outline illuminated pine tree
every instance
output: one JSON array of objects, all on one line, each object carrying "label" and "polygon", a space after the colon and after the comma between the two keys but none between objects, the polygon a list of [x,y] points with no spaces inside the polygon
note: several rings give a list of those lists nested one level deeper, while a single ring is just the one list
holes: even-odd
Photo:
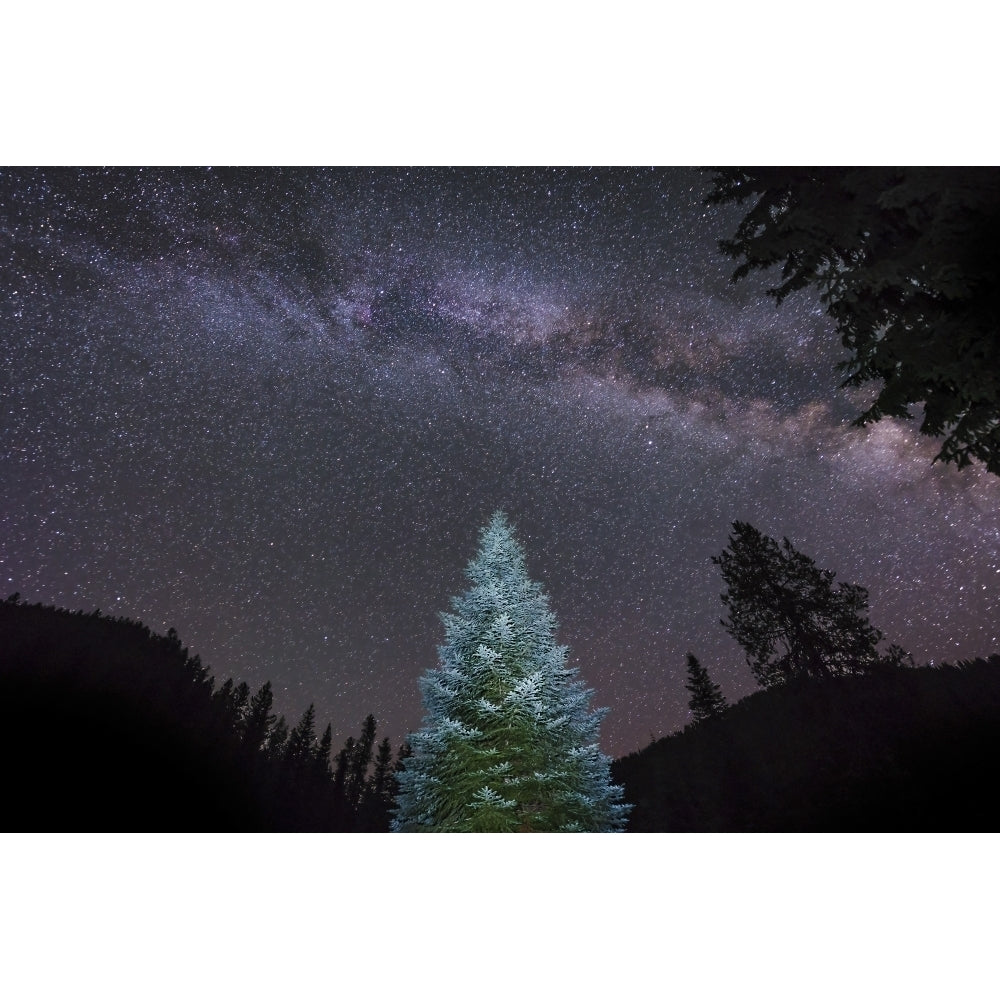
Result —
[{"label": "illuminated pine tree", "polygon": [[393,830],[412,832],[616,831],[624,828],[629,807],[621,802],[622,789],[610,783],[609,759],[598,747],[598,728],[606,710],[590,710],[591,693],[566,662],[567,648],[555,644],[555,620],[541,586],[528,578],[524,554],[503,514],[496,513],[481,534],[479,551],[466,570],[471,589],[452,600],[452,613],[443,615],[447,642],[439,650],[439,665],[420,680],[425,707],[424,728],[408,737],[413,752],[398,775],[399,788]]}]

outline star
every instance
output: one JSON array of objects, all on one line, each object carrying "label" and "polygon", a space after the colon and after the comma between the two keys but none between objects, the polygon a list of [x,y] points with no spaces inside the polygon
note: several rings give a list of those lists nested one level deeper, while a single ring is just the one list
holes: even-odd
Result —
[{"label": "star", "polygon": [[733,211],[703,207],[704,178],[689,169],[337,170],[5,170],[0,178],[5,254],[0,264],[0,367],[9,374],[0,429],[0,576],[26,600],[137,617],[158,632],[173,626],[220,680],[273,681],[276,710],[294,722],[311,702],[342,742],[370,711],[396,746],[421,720],[418,677],[435,662],[449,597],[458,591],[479,530],[494,509],[505,509],[527,551],[530,571],[550,595],[560,638],[607,716],[600,731],[604,751],[618,757],[687,722],[686,652],[694,652],[731,700],[755,689],[743,655],[719,626],[721,582],[710,558],[723,549],[732,520],[748,520],[870,591],[871,622],[925,663],[993,652],[1000,638],[992,612],[1000,567],[995,522],[1000,486],[981,470],[931,465],[935,445],[898,420],[853,430],[835,366],[841,351],[820,303],[803,295],[777,309],[761,295],[766,280],[733,286],[715,244],[733,227]]}]

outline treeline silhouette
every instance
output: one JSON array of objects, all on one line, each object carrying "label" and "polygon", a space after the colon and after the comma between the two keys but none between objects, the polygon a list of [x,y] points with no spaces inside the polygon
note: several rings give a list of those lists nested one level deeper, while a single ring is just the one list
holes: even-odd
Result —
[{"label": "treeline silhouette", "polygon": [[685,729],[615,763],[612,775],[634,807],[630,831],[993,830],[997,823],[987,789],[1000,774],[1000,656],[964,661],[957,666],[916,667],[913,657],[869,622],[867,589],[842,581],[784,539],[779,543],[745,522],[736,521],[723,554],[713,557],[727,588],[720,596],[728,615],[720,623],[742,648],[750,671],[763,690],[731,706],[695,654],[688,652],[687,688],[692,721]]},{"label": "treeline silhouette", "polygon": [[628,825],[631,832],[823,831],[828,832],[995,831],[998,817],[993,792],[1000,777],[1000,654],[938,667],[889,666],[866,674],[818,678],[801,677],[753,694],[727,708],[612,764],[612,779],[625,786],[625,799],[635,806]]},{"label": "treeline silhouette", "polygon": [[312,704],[293,728],[273,713],[270,681],[253,694],[247,685],[229,680],[218,687],[199,657],[190,655],[173,629],[162,637],[137,621],[22,603],[16,593],[0,605],[0,701],[7,717],[0,734],[5,773],[2,827],[8,831],[155,831],[174,832],[281,831],[386,832],[397,770],[408,749],[404,746],[395,757],[386,738],[376,746],[376,718],[366,717],[359,738],[350,737],[334,756],[331,726],[318,737]]},{"label": "treeline silhouette", "polygon": [[[218,686],[198,657],[189,653],[174,630],[159,636],[137,621],[22,602],[16,594],[0,605],[0,703],[6,712],[0,735],[5,771],[1,829],[9,831],[387,832],[408,747],[394,755],[388,738],[377,743],[374,715],[334,754],[332,726],[319,733],[313,704],[293,727],[275,712],[270,681],[255,691],[230,679]],[[697,657],[688,654],[691,725],[611,764],[611,778],[634,808],[627,827],[630,832],[733,831],[984,831],[998,828],[991,791],[1000,775],[1000,656],[918,668],[895,649],[859,670],[821,673],[799,670],[730,706]]]}]

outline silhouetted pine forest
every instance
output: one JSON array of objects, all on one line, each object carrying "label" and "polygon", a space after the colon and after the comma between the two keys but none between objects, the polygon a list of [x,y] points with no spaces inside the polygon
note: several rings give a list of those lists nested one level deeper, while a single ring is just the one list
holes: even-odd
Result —
[{"label": "silhouetted pine forest", "polygon": [[16,594],[0,605],[0,698],[7,720],[0,728],[0,751],[6,763],[2,828],[7,831],[163,831],[167,832],[302,831],[387,831],[388,810],[395,794],[395,772],[405,749],[395,759],[387,739],[375,746],[376,721],[369,715],[358,738],[350,738],[333,757],[331,726],[317,737],[313,706],[293,728],[273,714],[270,682],[254,693],[230,679],[218,687],[198,657],[190,655],[173,629],[161,637],[136,621],[21,603]]},{"label": "silhouetted pine forest", "polygon": [[[7,831],[248,831],[386,832],[407,747],[394,754],[387,738],[376,743],[376,720],[371,714],[335,754],[330,725],[319,735],[312,705],[294,726],[275,716],[270,682],[255,692],[229,679],[219,686],[173,630],[161,637],[136,621],[22,603],[15,594],[0,606],[0,701],[6,715],[0,738],[6,773],[2,828]],[[633,832],[710,831],[982,831],[997,829],[993,791],[1000,776],[1000,654],[951,666],[913,667],[889,664],[865,674],[795,678],[726,706],[723,699],[701,720],[612,764],[612,776],[634,808],[627,829]]]}]

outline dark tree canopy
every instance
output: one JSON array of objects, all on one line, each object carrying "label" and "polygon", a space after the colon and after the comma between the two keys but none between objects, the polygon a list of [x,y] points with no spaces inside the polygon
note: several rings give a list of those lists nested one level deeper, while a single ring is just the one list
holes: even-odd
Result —
[{"label": "dark tree canopy", "polygon": [[707,670],[690,651],[687,655],[688,667],[688,678],[684,685],[691,695],[689,706],[696,724],[714,716],[720,715],[729,706],[720,686],[712,681]]},{"label": "dark tree canopy", "polygon": [[248,712],[242,731],[243,738],[246,743],[256,749],[261,749],[264,745],[268,735],[276,721],[276,717],[271,711],[273,704],[273,695],[271,682],[267,681],[257,692],[250,701]]},{"label": "dark tree canopy", "polygon": [[735,282],[755,270],[781,265],[781,282],[768,292],[780,303],[788,294],[811,286],[817,289],[851,357],[842,363],[846,387],[881,381],[878,397],[854,422],[860,426],[888,417],[911,417],[911,406],[923,404],[922,434],[944,438],[936,459],[962,466],[981,460],[992,474],[1000,472],[1000,168],[714,168],[714,186],[707,203],[739,203],[755,198],[732,238],[720,241],[721,252],[742,261],[732,275]]},{"label": "dark tree canopy", "polygon": [[745,522],[734,522],[727,549],[711,560],[719,567],[728,590],[720,596],[730,615],[721,624],[744,649],[753,674],[762,686],[770,687],[796,677],[823,677],[867,672],[885,661],[876,648],[884,636],[868,622],[868,595],[865,587],[841,582],[834,585],[835,573],[817,567],[812,559],[798,552],[786,537],[780,544]]}]

